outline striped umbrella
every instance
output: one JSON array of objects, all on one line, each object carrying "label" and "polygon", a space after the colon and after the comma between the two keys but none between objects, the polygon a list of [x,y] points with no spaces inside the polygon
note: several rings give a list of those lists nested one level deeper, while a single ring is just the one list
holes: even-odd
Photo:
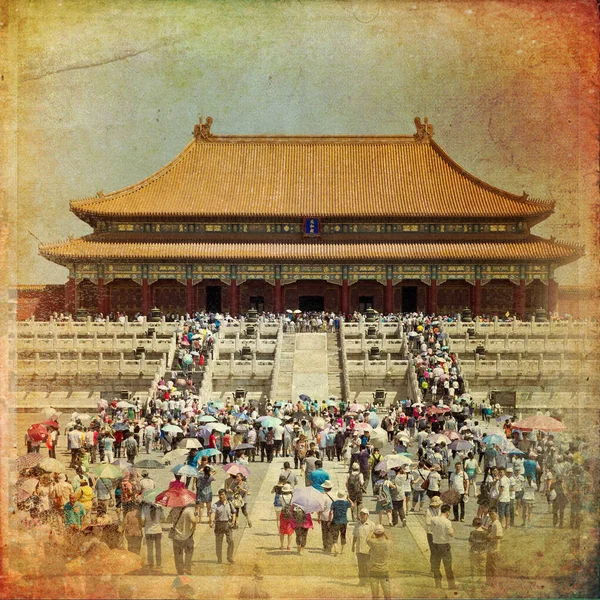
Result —
[{"label": "striped umbrella", "polygon": [[29,453],[15,459],[15,470],[20,471],[31,468],[39,464],[43,458],[40,453]]}]

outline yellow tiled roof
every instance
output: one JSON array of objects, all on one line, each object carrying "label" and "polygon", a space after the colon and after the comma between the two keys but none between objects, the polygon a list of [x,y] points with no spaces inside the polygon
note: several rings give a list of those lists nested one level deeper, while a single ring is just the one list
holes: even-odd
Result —
[{"label": "yellow tiled roof", "polygon": [[468,242],[411,242],[345,243],[314,241],[296,242],[201,242],[192,240],[169,242],[151,240],[131,242],[121,242],[93,235],[87,238],[81,238],[60,243],[41,246],[40,253],[45,257],[56,262],[89,261],[117,261],[121,260],[136,261],[156,260],[241,262],[245,261],[296,262],[355,262],[384,261],[390,262],[405,261],[507,261],[550,260],[556,262],[568,262],[579,257],[582,252],[576,247],[531,236],[525,240],[489,242],[480,241]]},{"label": "yellow tiled roof", "polygon": [[421,143],[410,136],[338,137],[332,136],[287,137],[214,136],[207,140],[194,140],[169,164],[143,181],[114,193],[70,202],[72,211],[82,218],[92,221],[98,218],[145,218],[150,219],[207,217],[332,218],[406,218],[507,217],[540,220],[552,212],[553,204],[531,200],[490,186],[463,170],[431,138]]}]

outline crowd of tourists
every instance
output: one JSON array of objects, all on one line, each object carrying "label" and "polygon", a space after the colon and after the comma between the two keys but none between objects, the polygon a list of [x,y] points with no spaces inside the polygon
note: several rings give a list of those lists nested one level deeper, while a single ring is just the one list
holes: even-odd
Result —
[{"label": "crowd of tourists", "polygon": [[[486,406],[477,406],[465,391],[459,363],[447,347],[442,320],[414,314],[396,316],[406,327],[423,397],[421,401],[403,400],[379,414],[371,404],[348,403],[338,398],[314,399],[306,396],[266,405],[263,415],[243,398],[220,401],[203,401],[185,369],[189,357],[202,369],[199,357],[209,358],[214,337],[221,324],[213,317],[199,317],[184,323],[178,336],[177,372],[158,383],[156,395],[144,406],[123,401],[101,402],[92,418],[73,413],[61,435],[56,414],[47,414],[47,421],[30,426],[26,435],[27,453],[18,459],[13,514],[20,528],[58,532],[66,559],[82,561],[81,551],[91,560],[99,554],[125,548],[140,559],[132,567],[160,573],[167,536],[178,576],[197,574],[193,565],[196,531],[201,523],[214,530],[215,561],[235,564],[234,529],[252,526],[252,495],[261,483],[250,476],[254,463],[280,461],[283,466],[271,489],[280,551],[303,554],[310,532],[317,526],[323,553],[342,555],[350,542],[360,584],[370,585],[373,596],[391,597],[389,569],[401,550],[392,546],[389,527],[406,527],[410,513],[424,517],[434,584],[442,587],[442,562],[449,589],[456,588],[451,552],[456,528],[469,526],[470,574],[493,583],[501,570],[500,546],[514,526],[535,527],[534,505],[545,501],[555,527],[580,528],[591,485],[586,468],[587,455],[581,441],[563,436],[564,427],[539,414],[546,424],[531,428],[511,415],[497,417],[490,429]],[[328,465],[343,464],[348,474],[335,492]],[[152,469],[169,469],[173,474],[167,488],[156,484]],[[469,498],[478,506],[471,523],[465,521]],[[57,446],[68,450],[69,464],[55,458]],[[336,315],[332,316],[316,326],[336,327]],[[367,497],[373,496],[375,506],[368,506]],[[142,539],[146,550],[142,562]]]}]

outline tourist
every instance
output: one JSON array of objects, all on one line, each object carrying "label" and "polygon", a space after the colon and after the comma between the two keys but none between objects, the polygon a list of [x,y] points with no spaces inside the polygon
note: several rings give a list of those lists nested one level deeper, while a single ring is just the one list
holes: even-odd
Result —
[{"label": "tourist", "polygon": [[142,506],[141,517],[141,522],[147,546],[147,555],[148,567],[151,571],[155,569],[160,570],[162,565],[162,525],[163,511],[162,507],[152,503],[145,502]]},{"label": "tourist", "polygon": [[332,544],[330,532],[331,524],[331,507],[334,500],[333,499],[330,493],[333,486],[331,481],[327,480],[322,483],[322,490],[324,503],[322,511],[319,511],[318,516],[318,520],[321,526],[322,542],[324,552],[329,553],[331,552]]},{"label": "tourist", "polygon": [[234,545],[232,531],[232,527],[235,527],[237,520],[237,515],[235,509],[227,497],[225,489],[221,488],[218,492],[218,501],[212,504],[210,516],[210,527],[214,528],[216,545],[217,563],[222,563],[222,555],[223,537],[226,537],[227,547],[227,559],[230,564],[234,563],[233,555],[234,551]]},{"label": "tourist", "polygon": [[191,575],[192,560],[194,549],[194,534],[198,520],[195,514],[195,508],[194,503],[183,507],[173,507],[169,516],[172,526],[169,535],[173,543],[173,552],[176,570],[178,575]]},{"label": "tourist", "polygon": [[[464,522],[465,512],[465,497],[468,497],[469,487],[469,479],[467,475],[463,470],[461,463],[455,463],[455,470],[450,477],[450,488],[457,492],[459,495],[459,499],[457,503],[453,505],[454,521],[459,521]],[[460,510],[460,516],[459,513],[459,508]]]},{"label": "tourist", "polygon": [[431,467],[431,469],[427,475],[427,482],[428,482],[426,490],[427,495],[431,500],[434,496],[440,496],[440,486],[442,478],[440,472],[441,469],[439,465],[436,464]]},{"label": "tourist", "polygon": [[352,502],[347,499],[346,493],[342,491],[338,491],[337,495],[337,499],[332,502],[331,507],[330,538],[332,546],[332,551],[334,555],[338,555],[338,536],[340,540],[339,554],[343,554],[346,543],[347,524],[348,524],[347,512],[352,506]]},{"label": "tourist", "polygon": [[473,452],[469,452],[467,455],[467,458],[464,464],[464,469],[468,477],[469,483],[467,496],[471,496],[470,491],[473,490],[473,495],[476,497],[478,494],[476,482],[477,474],[481,472],[479,468],[478,464],[474,457]]},{"label": "tourist", "polygon": [[247,495],[250,494],[248,484],[245,477],[242,473],[237,473],[235,477],[235,481],[232,487],[233,494],[233,498],[232,502],[235,509],[237,518],[235,528],[239,520],[239,514],[240,510],[245,517],[249,528],[251,528],[252,524],[248,516],[246,500]]},{"label": "tourist", "polygon": [[479,578],[483,576],[485,572],[486,555],[488,544],[488,531],[482,525],[482,519],[475,517],[472,523],[473,529],[470,533],[469,538],[469,555],[470,561],[471,577],[475,578]]},{"label": "tourist", "polygon": [[127,547],[128,551],[139,555],[141,551],[142,535],[142,525],[140,511],[137,507],[128,511],[125,515],[123,523],[123,533],[127,541]]},{"label": "tourist", "polygon": [[199,520],[198,522],[202,524],[203,509],[206,508],[207,517],[210,519],[210,514],[213,497],[212,484],[215,480],[214,475],[217,473],[207,463],[199,472],[199,473],[196,479],[196,514]]},{"label": "tourist", "polygon": [[69,496],[69,501],[64,505],[63,510],[64,521],[67,528],[74,531],[82,529],[84,519],[86,512],[82,503],[78,501],[75,493],[71,493]]},{"label": "tourist", "polygon": [[284,549],[285,536],[287,536],[287,551],[291,550],[291,536],[294,531],[294,523],[292,513],[292,502],[293,488],[289,483],[285,483],[281,489],[281,495],[280,499],[281,503],[281,511],[279,517],[280,550]]},{"label": "tourist", "polygon": [[348,497],[352,503],[352,521],[358,521],[357,512],[361,510],[362,502],[364,480],[363,476],[360,472],[360,468],[357,462],[352,465],[351,473],[348,476],[346,482],[346,488],[348,493]]},{"label": "tourist", "polygon": [[291,468],[289,461],[285,461],[283,469],[280,472],[280,478],[284,477],[285,483],[289,483],[294,489],[297,485],[297,477]]},{"label": "tourist", "polygon": [[436,496],[431,498],[429,506],[425,514],[425,527],[427,539],[430,551],[430,562],[431,572],[433,572],[433,537],[431,527],[432,518],[439,516],[441,514],[440,509],[443,503],[439,496]]},{"label": "tourist", "polygon": [[310,513],[307,513],[299,506],[292,504],[292,508],[291,512],[295,535],[298,554],[301,555],[303,550],[306,547],[308,530],[313,529],[313,525]]},{"label": "tourist", "polygon": [[389,600],[391,596],[389,572],[389,556],[391,543],[389,538],[385,532],[383,525],[377,525],[367,539],[366,542],[370,550],[369,579],[371,588],[372,598],[375,599],[379,597],[379,588],[381,588],[385,600]]},{"label": "tourist", "polygon": [[382,524],[383,516],[384,512],[387,515],[388,525],[392,526],[392,514],[393,506],[390,485],[390,481],[386,479],[386,473],[382,470],[380,473],[380,478],[376,483],[374,490],[374,493],[376,497],[376,512],[378,515],[379,524]]},{"label": "tourist", "polygon": [[369,539],[375,528],[375,524],[369,520],[369,508],[361,508],[359,514],[359,519],[355,524],[353,532],[352,551],[356,553],[358,568],[359,585],[363,586],[367,584],[369,580],[369,571],[370,549],[366,539]]},{"label": "tourist", "polygon": [[491,523],[488,534],[488,540],[486,560],[486,581],[488,584],[492,584],[497,576],[500,546],[500,542],[503,537],[503,528],[498,513],[494,510],[490,510],[490,515]]},{"label": "tourist", "polygon": [[324,492],[324,482],[329,481],[330,478],[328,473],[323,469],[323,464],[321,460],[315,460],[315,470],[311,471],[309,474],[310,485],[316,489],[320,492]]},{"label": "tourist", "polygon": [[105,459],[107,463],[112,463],[114,460],[114,449],[115,439],[111,432],[107,431],[103,435],[102,442],[102,446],[104,454]]},{"label": "tourist", "polygon": [[531,527],[531,524],[533,509],[535,502],[535,493],[537,490],[537,485],[531,474],[528,474],[524,483],[523,484],[522,515],[523,522],[522,527]]},{"label": "tourist", "polygon": [[568,502],[568,498],[564,487],[564,483],[562,477],[557,477],[557,479],[551,484],[550,495],[552,499],[553,521],[553,527],[559,526],[559,528],[563,528],[564,516],[565,509]]},{"label": "tourist", "polygon": [[451,522],[448,518],[450,513],[450,506],[444,503],[440,509],[440,515],[431,518],[432,547],[431,561],[436,588],[442,588],[442,578],[440,566],[443,561],[446,576],[448,583],[448,589],[456,589],[456,585],[452,565],[452,557],[450,541],[454,534]]},{"label": "tourist", "polygon": [[404,483],[402,479],[402,469],[391,469],[389,475],[389,488],[392,504],[392,526],[396,527],[400,521],[404,528],[406,525],[406,518],[404,496]]}]

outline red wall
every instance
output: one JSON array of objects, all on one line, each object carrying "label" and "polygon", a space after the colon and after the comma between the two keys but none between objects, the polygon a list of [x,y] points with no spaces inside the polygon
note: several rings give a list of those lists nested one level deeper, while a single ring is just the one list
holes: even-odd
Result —
[{"label": "red wall", "polygon": [[60,313],[64,312],[65,298],[64,285],[44,285],[40,286],[17,286],[17,320],[25,320],[33,317],[37,320],[48,320],[54,312]]}]

